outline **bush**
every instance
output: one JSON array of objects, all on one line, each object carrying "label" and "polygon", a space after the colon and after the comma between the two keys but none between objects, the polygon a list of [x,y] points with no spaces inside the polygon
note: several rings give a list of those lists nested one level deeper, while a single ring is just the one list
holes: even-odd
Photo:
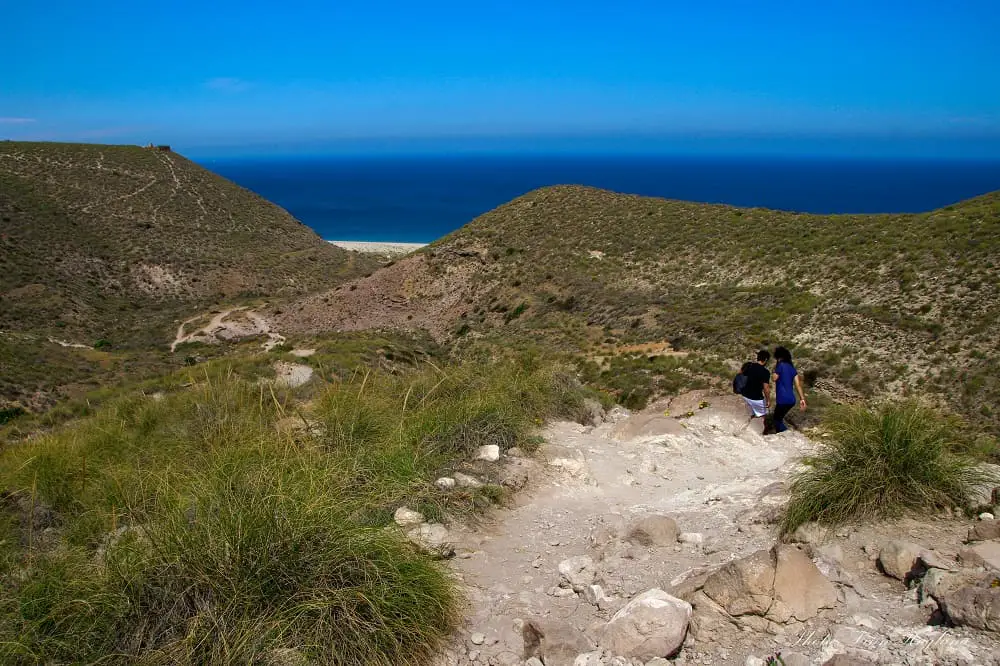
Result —
[{"label": "bush", "polygon": [[832,437],[821,445],[816,455],[804,460],[808,468],[794,477],[791,486],[791,497],[782,528],[787,532],[808,521],[835,524],[853,520],[874,520],[897,517],[906,513],[928,511],[946,507],[964,507],[970,504],[978,487],[996,481],[996,475],[979,465],[978,461],[958,449],[962,444],[952,422],[933,410],[916,402],[887,402],[873,410],[860,405],[832,407],[826,423]]}]

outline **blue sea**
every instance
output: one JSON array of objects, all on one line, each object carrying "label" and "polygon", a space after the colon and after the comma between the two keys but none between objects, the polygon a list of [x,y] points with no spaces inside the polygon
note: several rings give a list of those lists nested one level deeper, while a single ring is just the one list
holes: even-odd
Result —
[{"label": "blue sea", "polygon": [[479,215],[537,187],[559,184],[583,184],[621,192],[686,200],[819,213],[921,212],[931,210],[1000,188],[1000,161],[890,161],[846,159],[594,156],[562,156],[558,157],[485,155],[444,157],[357,157],[202,160],[203,165],[285,208],[327,240],[428,242],[449,233]]}]

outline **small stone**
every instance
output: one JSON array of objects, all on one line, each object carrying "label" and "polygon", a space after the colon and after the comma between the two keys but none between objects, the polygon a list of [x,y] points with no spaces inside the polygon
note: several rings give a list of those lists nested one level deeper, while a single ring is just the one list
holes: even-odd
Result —
[{"label": "small stone", "polygon": [[450,490],[456,487],[456,480],[450,477],[442,477],[435,480],[435,485],[441,490]]},{"label": "small stone", "polygon": [[744,663],[744,666],[765,666],[765,661],[761,658],[752,655],[747,657]]},{"label": "small stone", "polygon": [[987,512],[983,512],[978,515],[978,519],[982,521],[992,520],[996,519],[993,513]]},{"label": "small stone", "polygon": [[394,514],[394,522],[400,527],[405,529],[418,526],[425,521],[424,517],[422,513],[410,509],[404,506],[398,508]]},{"label": "small stone", "polygon": [[601,603],[609,600],[601,585],[589,585],[583,588],[582,595],[585,600],[592,605],[596,606],[600,606]]},{"label": "small stone", "polygon": [[507,450],[507,457],[513,457],[522,458],[526,457],[525,452],[521,448],[517,447],[513,447]]},{"label": "small stone", "polygon": [[443,525],[435,523],[424,523],[407,533],[407,538],[413,543],[430,554],[442,557],[451,557],[455,552],[454,546],[451,542],[449,533]]},{"label": "small stone", "polygon": [[574,596],[577,594],[573,589],[565,587],[556,586],[549,588],[548,592],[549,596],[552,596],[558,598],[565,598]]},{"label": "small stone", "polygon": [[485,445],[478,448],[476,459],[491,462],[495,462],[499,460],[500,454],[500,449],[498,445]]},{"label": "small stone", "polygon": [[536,657],[532,657],[525,662],[525,666],[544,666],[542,661]]},{"label": "small stone", "polygon": [[996,520],[991,520],[987,521],[981,521],[973,525],[968,534],[967,541],[984,541],[994,539],[1000,539],[1000,521]]},{"label": "small stone", "polygon": [[878,559],[884,573],[901,581],[906,581],[917,564],[921,554],[924,550],[920,545],[898,540],[889,541],[881,550]]},{"label": "small stone", "polygon": [[593,583],[596,573],[592,558],[586,555],[581,555],[564,560],[558,564],[558,569],[562,582],[572,588],[574,591],[582,593],[585,588]]},{"label": "small stone", "polygon": [[695,545],[702,545],[704,541],[704,536],[700,533],[692,533],[686,532],[681,534],[677,537],[679,542]]},{"label": "small stone", "polygon": [[473,650],[468,653],[468,656],[471,661],[477,661],[480,655],[480,650]]},{"label": "small stone", "polygon": [[473,644],[478,646],[483,644],[485,641],[485,635],[479,632],[471,633],[470,640]]},{"label": "small stone", "polygon": [[667,546],[676,542],[679,531],[675,520],[666,515],[650,515],[635,521],[629,526],[626,539],[633,543],[644,546]]},{"label": "small stone", "polygon": [[482,486],[482,482],[474,477],[458,472],[453,475],[454,479],[459,487],[468,488],[476,488]]}]

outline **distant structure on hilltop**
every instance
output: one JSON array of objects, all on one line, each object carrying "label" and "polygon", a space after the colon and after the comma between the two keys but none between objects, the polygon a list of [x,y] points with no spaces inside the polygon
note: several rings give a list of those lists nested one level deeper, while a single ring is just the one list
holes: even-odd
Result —
[{"label": "distant structure on hilltop", "polygon": [[150,143],[145,146],[146,149],[161,151],[164,152],[172,152],[171,146],[167,145],[155,145],[152,143]]}]

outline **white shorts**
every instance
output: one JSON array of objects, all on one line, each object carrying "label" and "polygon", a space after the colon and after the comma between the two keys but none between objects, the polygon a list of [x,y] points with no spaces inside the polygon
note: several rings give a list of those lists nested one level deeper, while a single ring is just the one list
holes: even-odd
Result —
[{"label": "white shorts", "polygon": [[767,413],[766,405],[763,399],[757,400],[750,399],[744,396],[744,399],[751,414],[751,418],[756,417],[764,417]]}]

